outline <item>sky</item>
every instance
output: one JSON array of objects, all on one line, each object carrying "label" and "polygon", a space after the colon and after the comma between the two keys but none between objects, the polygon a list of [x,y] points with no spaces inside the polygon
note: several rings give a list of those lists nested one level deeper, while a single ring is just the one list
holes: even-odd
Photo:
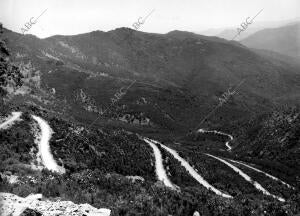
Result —
[{"label": "sky", "polygon": [[21,28],[25,28],[24,25],[31,20],[35,22],[25,34],[32,34],[42,38],[48,37],[54,35],[72,35],[94,31],[98,30],[103,31],[109,31],[121,27],[128,27],[133,28],[132,24],[138,21],[139,17],[145,18],[152,10],[152,13],[140,27],[139,31],[158,33],[166,33],[173,30],[180,30],[198,32],[213,28],[238,27],[248,17],[253,17],[262,9],[264,10],[255,18],[255,22],[279,21],[284,20],[291,20],[300,17],[300,0],[146,0],[44,0],[0,0],[0,20],[6,28],[22,34]]}]

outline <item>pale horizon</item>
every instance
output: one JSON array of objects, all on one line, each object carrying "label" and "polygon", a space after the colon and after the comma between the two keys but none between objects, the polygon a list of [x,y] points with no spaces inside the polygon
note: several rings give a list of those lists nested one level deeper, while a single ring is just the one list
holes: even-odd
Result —
[{"label": "pale horizon", "polygon": [[138,30],[144,32],[159,33],[163,34],[175,30],[188,31],[197,33],[213,29],[222,29],[238,27],[248,17],[253,17],[262,9],[262,13],[257,16],[254,23],[277,22],[299,19],[300,6],[300,2],[296,0],[278,0],[274,1],[268,0],[261,1],[257,0],[252,1],[248,1],[226,0],[228,1],[214,0],[209,2],[201,0],[192,0],[188,3],[183,1],[177,0],[171,2],[164,0],[145,1],[131,0],[125,2],[120,0],[104,1],[87,0],[89,1],[69,0],[64,1],[52,0],[29,0],[25,1],[17,0],[1,0],[0,5],[0,20],[7,29],[20,33],[26,22],[29,22],[31,17],[37,18],[44,10],[45,12],[30,29],[26,34],[31,34],[41,38],[49,37],[55,35],[73,35],[91,32],[96,30],[107,32],[122,27],[133,28],[132,23],[137,22],[139,17],[144,17],[153,10],[155,11],[149,16],[145,22]]}]

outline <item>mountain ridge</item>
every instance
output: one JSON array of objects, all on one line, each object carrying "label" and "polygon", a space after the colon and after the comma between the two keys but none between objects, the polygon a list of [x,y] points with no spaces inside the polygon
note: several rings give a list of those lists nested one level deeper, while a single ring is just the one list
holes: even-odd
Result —
[{"label": "mountain ridge", "polygon": [[[80,88],[84,90],[93,97],[98,106],[109,100],[107,96],[113,94],[112,89],[121,88],[125,81],[129,83],[136,79],[138,84],[129,91],[136,95],[135,90],[140,90],[159,93],[164,89],[174,89],[168,97],[178,100],[181,96],[183,100],[190,100],[189,97],[194,99],[192,103],[194,107],[190,112],[195,113],[194,118],[198,119],[203,118],[196,107],[207,111],[218,102],[217,95],[246,78],[246,82],[241,89],[240,95],[235,96],[237,101],[228,105],[242,113],[244,109],[239,104],[242,99],[250,107],[258,107],[257,101],[265,101],[265,110],[270,107],[274,98],[281,98],[300,88],[296,81],[300,79],[299,75],[295,72],[298,68],[290,68],[272,63],[268,58],[264,59],[251,50],[236,42],[232,42],[217,38],[198,35],[190,32],[178,31],[172,31],[166,34],[159,34],[145,33],[125,28],[121,28],[108,32],[96,31],[73,36],[55,36],[45,39],[41,39],[24,36],[17,45],[10,43],[11,40],[17,37],[14,33],[5,31],[3,35],[8,37],[8,44],[12,51],[12,56],[18,62],[31,60],[33,64],[42,72],[41,76],[42,84],[55,89],[57,96],[67,95],[67,101],[74,101],[73,96],[68,93]],[[181,118],[173,123],[175,123],[187,118],[192,119],[179,109],[172,111],[170,105],[176,101],[166,102],[160,101],[161,105],[166,108],[171,116],[175,114]],[[96,86],[97,81],[106,90],[102,91]],[[183,88],[187,94],[180,94],[176,96],[175,91],[182,92]],[[71,83],[67,85],[63,84],[65,79],[69,79]],[[210,106],[203,106],[201,101],[206,101]],[[144,85],[143,83],[154,83],[152,87]],[[159,101],[152,97],[154,104]],[[25,57],[15,58],[18,54]],[[291,98],[292,102],[298,99]],[[167,92],[163,92],[164,98]]]},{"label": "mountain ridge", "polygon": [[[251,48],[255,48],[264,49],[277,52],[283,54],[299,59],[300,57],[300,22],[296,22],[298,23],[291,24],[276,28],[269,28],[261,30],[249,36],[241,41],[241,43]],[[265,36],[268,35],[268,37]]]}]

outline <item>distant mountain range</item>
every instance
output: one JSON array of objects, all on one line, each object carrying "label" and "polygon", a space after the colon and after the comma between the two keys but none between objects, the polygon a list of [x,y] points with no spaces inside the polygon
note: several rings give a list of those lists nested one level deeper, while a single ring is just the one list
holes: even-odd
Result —
[{"label": "distant mountain range", "polygon": [[276,28],[265,29],[257,32],[242,40],[241,39],[241,43],[248,47],[258,49],[263,49],[273,51],[299,59],[300,59],[300,22],[298,23]]},{"label": "distant mountain range", "polygon": [[[253,34],[261,30],[269,28],[277,28],[297,23],[300,21],[300,18],[294,18],[296,19],[292,19],[281,21],[267,21],[263,22],[254,20],[252,24],[247,28],[247,31],[245,31],[236,38],[234,39],[239,41],[240,40],[244,39]],[[223,28],[219,28],[209,29],[204,31],[196,32],[202,35],[211,36],[215,36],[229,40],[231,40],[237,33],[237,28],[239,28],[241,23],[244,21],[242,19],[239,24],[238,22],[237,25],[233,27]]]}]

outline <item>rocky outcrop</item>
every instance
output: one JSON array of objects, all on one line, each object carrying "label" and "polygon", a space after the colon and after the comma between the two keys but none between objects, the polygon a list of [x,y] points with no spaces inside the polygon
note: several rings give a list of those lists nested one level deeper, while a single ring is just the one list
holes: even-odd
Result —
[{"label": "rocky outcrop", "polygon": [[20,216],[41,216],[43,215],[39,212],[35,210],[28,208],[26,209],[24,209],[26,210],[22,212]]},{"label": "rocky outcrop", "polygon": [[89,216],[109,216],[111,211],[111,210],[103,208],[98,209],[88,204],[76,204],[70,201],[59,201],[61,200],[54,201],[46,200],[42,200],[42,194],[38,194],[30,195],[25,198],[20,197],[16,195],[8,193],[0,193],[0,216],[14,216],[29,215],[25,213],[33,212],[37,215],[50,216],[56,215],[73,216],[80,216],[84,215]]}]

